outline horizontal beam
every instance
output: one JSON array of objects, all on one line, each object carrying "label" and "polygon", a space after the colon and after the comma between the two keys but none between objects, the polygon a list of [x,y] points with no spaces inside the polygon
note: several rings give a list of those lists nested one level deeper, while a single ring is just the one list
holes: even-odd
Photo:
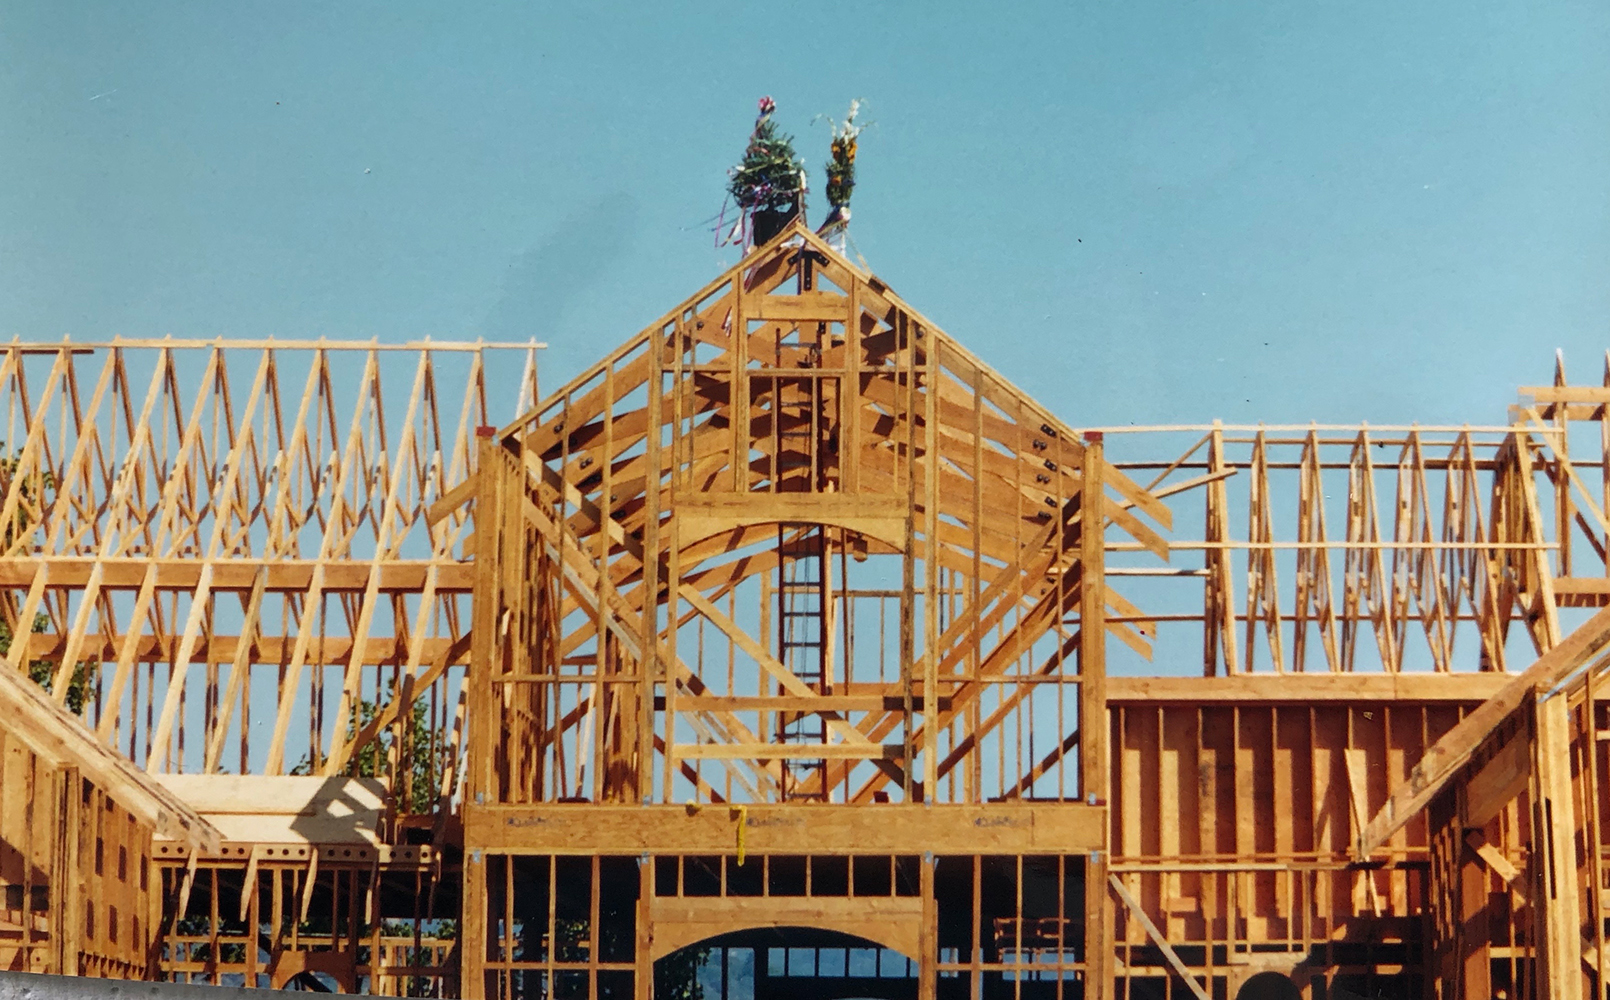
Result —
[{"label": "horizontal beam", "polygon": [[[105,559],[77,556],[49,556],[41,558],[7,559],[0,563],[0,587],[26,588],[31,585],[40,567],[49,565],[47,589],[80,588],[87,586],[92,569],[99,563],[103,572],[102,588],[136,590],[142,585],[147,566],[156,563],[158,590],[195,590],[204,564],[200,559],[168,558],[125,558]],[[265,590],[272,592],[303,592],[310,587],[317,560],[268,560],[241,558],[215,561],[210,590],[251,591],[258,570],[265,570]],[[431,561],[389,560],[380,565],[380,591],[385,592],[422,592]],[[373,561],[366,560],[332,560],[324,563],[323,592],[363,592],[366,588]],[[446,560],[437,564],[437,594],[470,593],[473,588],[474,564]]]},{"label": "horizontal beam", "polygon": [[1453,702],[1473,704],[1487,700],[1515,679],[1515,675],[1485,672],[1457,673],[1373,674],[1329,673],[1245,674],[1215,677],[1107,677],[1107,699],[1109,703],[1213,703],[1398,702]]},{"label": "horizontal beam", "polygon": [[[744,711],[797,712],[842,711],[869,712],[904,712],[904,695],[854,694],[835,694],[804,697],[784,694],[769,696],[731,696],[678,694],[676,702],[679,711]],[[952,699],[948,696],[939,696],[939,711],[950,711]],[[656,696],[655,710],[664,711],[664,696]]]},{"label": "horizontal beam", "polygon": [[[233,867],[247,865],[255,852],[259,866],[286,865],[306,870],[311,855],[317,853],[320,868],[341,864],[366,868],[376,864],[410,870],[438,864],[442,858],[432,845],[395,845],[347,842],[324,844],[303,839],[283,841],[225,839],[212,851],[203,850],[196,857],[197,866]],[[193,851],[189,844],[157,838],[152,843],[152,861],[170,865],[187,863]]]},{"label": "horizontal beam", "polygon": [[744,822],[745,851],[750,854],[915,854],[931,851],[938,854],[1082,853],[1104,849],[1108,810],[1076,803],[961,805],[884,804],[819,806],[815,805],[669,806],[566,804],[529,806],[464,806],[465,849],[509,853],[736,853],[738,822]]},{"label": "horizontal beam", "polygon": [[763,295],[745,294],[742,300],[745,320],[774,321],[799,321],[846,322],[850,320],[850,296],[818,291],[793,295],[779,294]]},{"label": "horizontal beam", "polygon": [[231,350],[256,349],[348,351],[447,351],[516,350],[545,349],[548,345],[543,342],[433,341],[429,339],[399,343],[385,343],[375,340],[278,339],[274,338],[243,339],[229,338],[202,339],[192,338],[118,338],[107,341],[18,341],[0,344],[0,353],[18,349],[26,353],[53,352],[66,349],[76,353],[98,349],[206,349],[219,348]]},{"label": "horizontal beam", "polygon": [[1584,577],[1556,577],[1553,581],[1554,591],[1558,605],[1562,607],[1600,607],[1610,604],[1610,578]]},{"label": "horizontal beam", "polygon": [[[407,637],[379,636],[365,640],[360,662],[364,665],[405,665],[409,657]],[[193,643],[190,658],[191,664],[232,662],[239,648],[239,637],[214,635],[210,641],[203,636]],[[148,634],[140,637],[134,647],[133,662],[171,662],[178,655],[181,638],[172,634],[161,638]],[[306,661],[317,664],[344,664],[350,660],[353,646],[352,638],[328,637],[309,640]],[[249,663],[277,664],[288,661],[297,640],[294,635],[286,637],[258,635],[252,642],[253,655]],[[126,637],[120,634],[109,638],[92,634],[79,646],[78,661],[116,662]],[[53,661],[64,653],[68,637],[60,632],[32,633],[29,644],[29,657],[39,660]],[[453,640],[444,637],[422,638],[423,660],[434,661],[453,646]],[[467,665],[469,660],[467,650],[449,659],[447,666]]]},{"label": "horizontal beam", "polygon": [[898,760],[904,756],[904,746],[900,744],[855,743],[819,744],[723,743],[719,744],[678,744],[673,746],[676,757],[682,759],[767,760],[792,759],[807,760],[841,759]]},{"label": "horizontal beam", "polygon": [[773,523],[821,523],[842,526],[887,543],[898,550],[904,550],[909,542],[907,524],[911,504],[905,497],[877,494],[794,493],[690,493],[673,495],[671,503],[676,515],[679,540],[685,545],[740,527]]},{"label": "horizontal beam", "polygon": [[1518,389],[1518,394],[1532,397],[1537,403],[1590,403],[1601,404],[1610,403],[1610,387],[1580,386],[1523,386]]}]

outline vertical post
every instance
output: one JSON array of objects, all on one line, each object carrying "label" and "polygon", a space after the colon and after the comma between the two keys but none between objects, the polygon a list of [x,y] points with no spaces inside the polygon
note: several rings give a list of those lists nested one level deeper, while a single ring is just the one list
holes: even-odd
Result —
[{"label": "vertical post", "polygon": [[487,893],[485,856],[480,849],[465,851],[462,869],[462,896],[461,900],[462,934],[460,944],[460,971],[459,996],[465,1000],[482,1000],[485,995],[485,964],[487,952]]},{"label": "vertical post", "polygon": [[[1601,510],[1610,508],[1610,408],[1600,408],[1599,413],[1600,447],[1600,475],[1601,479],[1600,502]],[[1610,354],[1607,354],[1603,382],[1605,388],[1610,388]],[[1610,577],[1610,555],[1600,561],[1605,575]],[[1601,534],[1605,544],[1610,545],[1610,530]]]},{"label": "vertical post", "polygon": [[[1434,803],[1427,807],[1428,827],[1431,831],[1431,877],[1434,890],[1427,908],[1426,939],[1434,944],[1428,951],[1427,971],[1438,984],[1427,995],[1482,997],[1492,996],[1491,974],[1490,877],[1486,864],[1467,841],[1462,819],[1469,815],[1465,788],[1456,786],[1449,811],[1445,813]],[[1436,887],[1438,882],[1449,882],[1446,888]]]},{"label": "vertical post", "polygon": [[[8,741],[4,732],[0,733],[0,759],[20,759],[27,766],[22,770],[20,782],[14,785],[10,794],[22,793],[18,800],[23,814],[19,842],[21,863],[20,886],[25,912],[32,913],[34,863],[35,859],[36,810],[49,809],[49,797],[40,790],[40,762],[38,758],[8,752]],[[43,956],[34,939],[32,918],[23,920],[18,952],[25,962],[21,971],[45,971],[40,961]]]},{"label": "vertical post", "polygon": [[[477,488],[475,504],[475,571],[472,613],[471,659],[465,682],[471,694],[464,811],[466,816],[492,798],[493,708],[491,681],[498,656],[497,626],[501,605],[499,564],[502,551],[503,485],[502,463],[493,427],[477,428]],[[483,998],[487,931],[485,866],[483,853],[467,842],[463,867],[462,930],[460,957],[460,995],[468,1000]]]},{"label": "vertical post", "polygon": [[1534,810],[1542,863],[1537,871],[1536,912],[1541,924],[1538,935],[1544,953],[1538,995],[1573,999],[1583,995],[1581,920],[1575,840],[1576,827],[1571,770],[1571,719],[1565,696],[1559,695],[1537,702],[1534,770],[1536,791]]},{"label": "vertical post", "polygon": [[680,610],[681,561],[680,557],[681,541],[674,512],[668,532],[670,547],[666,588],[667,634],[664,697],[663,721],[664,763],[661,802],[668,804],[674,801],[674,781],[678,763],[676,748],[676,701],[681,669],[678,648],[678,622]]},{"label": "vertical post", "polygon": [[[1086,807],[1106,808],[1109,783],[1107,746],[1109,730],[1105,682],[1104,486],[1103,481],[1104,447],[1100,433],[1087,433],[1081,465],[1080,520],[1080,623],[1079,648],[1081,789]],[[1087,982],[1084,995],[1089,1000],[1098,1000],[1108,995],[1110,978],[1109,964],[1107,853],[1093,852],[1087,863],[1085,891],[1085,954]],[[1104,821],[1104,831],[1110,838],[1110,830]]]},{"label": "vertical post", "polygon": [[[663,327],[658,335],[649,339],[651,351],[647,406],[647,433],[644,456],[645,461],[642,619],[639,633],[642,637],[639,692],[639,716],[632,802],[647,803],[652,798],[655,682],[658,671],[658,602],[660,558],[661,448],[663,430],[662,399],[666,342]],[[674,349],[680,353],[683,337],[683,317],[679,315],[673,324]],[[673,384],[672,393],[680,393],[680,386]]]},{"label": "vertical post", "polygon": [[484,805],[493,794],[492,759],[494,736],[492,721],[493,694],[491,684],[499,655],[498,620],[502,603],[500,565],[502,552],[503,490],[502,465],[492,427],[478,428],[477,490],[475,504],[475,570],[472,612],[471,656],[467,680],[471,695],[467,745],[466,806]]},{"label": "vertical post", "polygon": [[[969,522],[971,526],[971,558],[965,614],[969,625],[966,635],[966,676],[969,683],[977,684],[983,659],[983,631],[980,627],[981,602],[984,591],[984,576],[982,523],[985,515],[983,457],[983,416],[985,401],[985,375],[975,364],[971,371],[971,387],[973,394],[973,408],[971,424],[972,458],[970,470],[973,482]],[[964,801],[971,805],[984,800],[982,776],[983,755],[975,744],[968,754],[964,775]],[[968,700],[963,732],[970,734],[978,732],[982,721],[979,699]]]},{"label": "vertical post", "polygon": [[655,885],[655,862],[652,856],[645,854],[639,858],[639,889],[636,907],[634,996],[635,1000],[651,1000],[653,991],[652,926],[652,902]]},{"label": "vertical post", "polygon": [[[1571,497],[1572,484],[1568,472],[1570,460],[1569,453],[1569,426],[1568,405],[1558,401],[1553,407],[1556,434],[1545,438],[1555,454],[1557,462],[1547,473],[1552,480],[1551,487],[1556,503],[1556,520],[1554,537],[1557,543],[1555,572],[1557,576],[1573,576],[1571,553],[1571,537],[1573,533],[1573,505]],[[1563,389],[1567,384],[1561,355],[1557,350],[1554,383],[1555,387]]]},{"label": "vertical post", "polygon": [[840,470],[841,492],[854,493],[861,489],[861,479],[859,474],[861,438],[861,307],[858,293],[862,282],[858,279],[853,279],[847,292],[848,313],[844,330],[845,339],[844,376],[841,384],[839,417],[843,431],[841,435]]},{"label": "vertical post", "polygon": [[[609,793],[605,774],[610,766],[607,744],[605,700],[621,690],[603,679],[611,667],[610,644],[605,620],[610,601],[612,580],[609,561],[612,539],[614,497],[613,492],[615,384],[616,374],[612,361],[604,369],[603,436],[598,462],[601,479],[598,503],[599,529],[597,535],[597,585],[594,602],[597,613],[595,625],[595,677],[590,712],[592,725],[583,722],[582,731],[592,734],[591,747],[583,746],[583,739],[577,739],[576,753],[578,768],[585,767],[591,756],[593,801],[602,803]],[[583,772],[579,771],[575,795],[586,795]],[[657,354],[657,337],[650,337],[648,350]],[[651,650],[653,643],[651,635],[644,631],[645,646]],[[651,605],[650,592],[644,590],[645,608]],[[645,477],[645,489],[652,479]]]},{"label": "vertical post", "polygon": [[[903,313],[897,317],[895,326],[897,354],[905,368],[904,396],[897,393],[897,409],[905,430],[905,455],[903,484],[907,500],[905,524],[906,547],[902,560],[902,577],[899,601],[899,669],[904,717],[903,734],[903,799],[912,802],[916,783],[913,773],[917,748],[913,736],[916,716],[914,694],[915,532],[914,510],[916,506],[915,463],[916,430],[915,425],[915,354],[909,319]],[[895,480],[898,488],[902,481],[901,465],[897,463]]]},{"label": "vertical post", "polygon": [[84,895],[79,860],[82,784],[77,767],[61,769],[56,861],[51,886],[51,896],[56,918],[56,927],[53,936],[59,947],[56,957],[56,973],[62,975],[79,975],[80,938],[83,927]]},{"label": "vertical post", "polygon": [[938,735],[939,726],[938,657],[940,604],[938,589],[939,585],[940,545],[938,538],[939,481],[941,470],[938,458],[938,402],[940,371],[938,346],[926,338],[926,330],[918,326],[915,336],[924,341],[924,411],[923,465],[924,477],[923,505],[924,563],[925,577],[924,600],[923,715],[924,801],[930,805],[938,798]]},{"label": "vertical post", "polygon": [[[927,853],[922,857],[919,877],[922,907],[923,932],[920,938],[918,961],[918,1000],[935,1000],[937,993],[938,936],[937,907],[934,872],[935,858],[932,853]],[[932,802],[931,792],[925,801]]]},{"label": "vertical post", "polygon": [[[254,845],[242,886],[242,892],[247,894],[247,923],[248,933],[254,935],[259,927],[261,915],[259,870],[257,866],[258,850]],[[258,985],[258,947],[248,946],[246,950],[246,972],[244,986],[255,989]],[[380,964],[378,940],[381,921],[376,913],[374,920],[377,947],[371,950],[372,977],[377,976]]]},{"label": "vertical post", "polygon": [[284,890],[284,880],[285,870],[272,866],[269,870],[272,881],[271,885],[270,918],[271,930],[269,936],[269,953],[267,969],[270,974],[270,989],[277,985],[273,976],[284,950],[283,930],[285,925]]},{"label": "vertical post", "polygon": [[[1584,749],[1581,759],[1583,800],[1587,803],[1601,802],[1600,755],[1597,748],[1598,704],[1595,679],[1596,669],[1590,668],[1585,675],[1585,696],[1583,700],[1583,725],[1580,738]],[[1598,846],[1603,843],[1602,819],[1598,808],[1583,809],[1582,830],[1586,843],[1596,847],[1587,851],[1588,890],[1585,901],[1588,913],[1602,914],[1605,909],[1604,858]],[[1593,932],[1588,943],[1597,962],[1596,968],[1604,970],[1607,960],[1605,928],[1602,920],[1591,920]],[[1605,973],[1600,972],[1601,984]]]},{"label": "vertical post", "polygon": [[733,302],[731,335],[729,404],[732,422],[732,449],[730,457],[733,492],[740,493],[749,491],[750,412],[749,407],[747,321],[745,310],[745,273],[740,269],[733,277]]},{"label": "vertical post", "polygon": [[[771,584],[771,571],[759,574],[760,593],[759,616],[759,636],[770,654],[774,648],[781,652],[780,637],[773,627],[771,610],[778,592]],[[756,733],[766,740],[773,731],[773,714],[763,709],[758,712]],[[772,695],[775,681],[768,676],[762,676],[760,693],[768,697]],[[725,781],[729,790],[732,783],[730,770]]]},{"label": "vertical post", "polygon": [[1485,866],[1470,847],[1459,840],[1452,845],[1458,860],[1460,912],[1460,930],[1459,935],[1464,997],[1487,997],[1492,995],[1490,979],[1490,930],[1488,920],[1489,903],[1488,884],[1490,880]]},{"label": "vertical post", "polygon": [[[163,924],[165,883],[162,871],[151,859],[149,839],[145,839],[139,860],[139,868],[136,877],[144,895],[144,909],[143,966],[146,978],[150,979],[159,977],[161,966],[160,945],[165,934]],[[277,950],[283,947],[279,944],[282,924],[276,922],[273,938]],[[278,954],[278,950],[271,952],[270,962],[277,960]]]},{"label": "vertical post", "polygon": [[[1204,558],[1208,576],[1205,587],[1204,676],[1216,676],[1221,646],[1225,675],[1239,673],[1235,634],[1232,563],[1230,550],[1221,548],[1208,548]],[[1226,484],[1222,477],[1209,484],[1206,491],[1205,540],[1211,543],[1223,543],[1229,540],[1229,504]],[[1209,473],[1222,473],[1226,468],[1222,424],[1216,420],[1210,435],[1209,450]]]},{"label": "vertical post", "polygon": [[587,969],[588,997],[598,997],[599,948],[601,902],[600,897],[601,890],[600,879],[602,866],[599,855],[594,854],[591,859],[591,868],[589,884],[589,914],[588,935],[586,943],[587,951]]},{"label": "vertical post", "polygon": [[[680,673],[677,634],[677,574],[670,571],[680,542],[676,529],[673,502],[670,521],[663,536],[657,523],[652,524],[652,535],[645,529],[644,544],[647,551],[652,536],[654,552],[667,547],[670,553],[665,584],[668,658],[662,665],[665,704],[661,716],[663,730],[664,760],[663,783],[665,799],[669,803],[676,764],[674,759],[675,711],[674,700]],[[691,372],[685,371],[684,362],[695,358],[694,341],[697,312],[684,312],[677,320],[676,339],[671,358],[670,466],[668,480],[669,495],[674,499],[685,488],[684,465],[691,469],[695,447],[691,427],[684,448],[684,429],[686,393],[684,382],[690,387],[696,380],[697,364]],[[653,799],[652,755],[653,739],[653,681],[646,689],[650,725],[643,735],[646,755],[643,770],[646,776],[641,799],[645,804]],[[646,632],[643,641],[655,643],[656,661],[659,651],[657,632]],[[645,604],[652,601],[645,569]],[[735,303],[742,283],[736,279],[733,284]],[[655,556],[654,571],[657,580],[660,569]],[[658,512],[657,502],[650,510]]]}]

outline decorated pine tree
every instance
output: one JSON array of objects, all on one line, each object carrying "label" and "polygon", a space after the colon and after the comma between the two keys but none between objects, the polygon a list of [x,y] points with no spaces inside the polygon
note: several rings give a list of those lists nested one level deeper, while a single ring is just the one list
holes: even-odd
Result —
[{"label": "decorated pine tree", "polygon": [[803,161],[795,154],[792,137],[779,131],[772,117],[776,104],[769,96],[759,101],[759,114],[742,161],[729,171],[729,193],[744,214],[746,227],[741,223],[730,238],[734,242],[740,240],[738,234],[747,228],[754,244],[766,243],[794,218],[802,213],[806,179]]},{"label": "decorated pine tree", "polygon": [[805,173],[803,161],[794,152],[792,136],[781,133],[772,117],[776,103],[769,97],[763,97],[759,103],[759,114],[742,161],[730,171],[729,192],[739,207],[746,211],[783,210],[794,206],[805,189]]}]

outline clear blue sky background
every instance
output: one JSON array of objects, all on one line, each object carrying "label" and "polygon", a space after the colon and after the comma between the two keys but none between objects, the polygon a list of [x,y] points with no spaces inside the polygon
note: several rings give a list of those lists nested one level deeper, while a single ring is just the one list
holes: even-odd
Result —
[{"label": "clear blue sky background", "polygon": [[1291,3],[1101,2],[962,6],[930,3],[782,4],[55,3],[10,1],[0,15],[0,335],[30,338],[134,336],[533,337],[550,342],[543,382],[551,388],[699,287],[735,254],[713,248],[709,226],[762,94],[773,94],[821,189],[828,127],[811,119],[865,97],[875,126],[863,138],[853,238],[874,269],[930,317],[1076,425],[1226,420],[1500,422],[1515,385],[1548,379],[1553,348],[1564,347],[1573,377],[1597,382],[1610,341],[1610,5],[1584,2]]}]

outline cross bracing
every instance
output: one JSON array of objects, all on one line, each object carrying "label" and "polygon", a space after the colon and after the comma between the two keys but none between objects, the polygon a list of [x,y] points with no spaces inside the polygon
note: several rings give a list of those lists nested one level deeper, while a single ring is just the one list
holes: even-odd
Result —
[{"label": "cross bracing", "polygon": [[[865,990],[853,974],[827,974],[834,950],[881,947],[891,995],[1255,995],[1276,977],[1316,997],[1340,991],[1571,997],[1597,988],[1603,932],[1603,661],[1610,391],[1554,376],[1495,425],[1074,427],[1015,387],[873,276],[795,225],[554,392],[538,392],[534,345],[164,341],[1,345],[0,608],[13,691],[0,774],[0,955],[15,967],[412,994],[646,996],[684,947],[798,951],[765,978],[776,989]],[[1077,384],[1054,409],[1078,414]]]}]

